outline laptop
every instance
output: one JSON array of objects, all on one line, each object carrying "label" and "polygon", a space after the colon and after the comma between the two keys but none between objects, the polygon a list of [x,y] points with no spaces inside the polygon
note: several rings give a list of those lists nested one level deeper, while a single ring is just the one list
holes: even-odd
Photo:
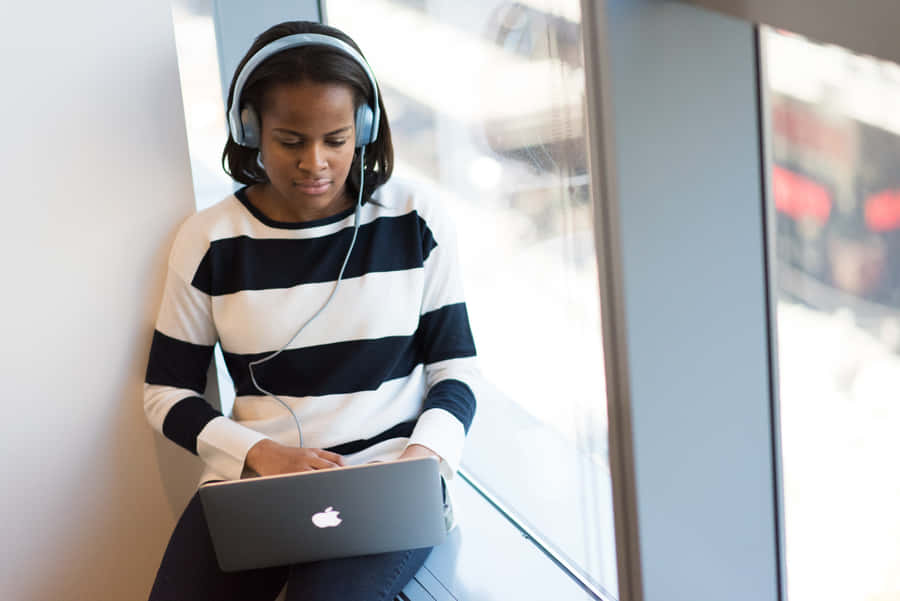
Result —
[{"label": "laptop", "polygon": [[440,545],[446,536],[443,487],[436,457],[419,458],[240,480],[208,483],[201,486],[199,492],[219,566],[224,572]]}]

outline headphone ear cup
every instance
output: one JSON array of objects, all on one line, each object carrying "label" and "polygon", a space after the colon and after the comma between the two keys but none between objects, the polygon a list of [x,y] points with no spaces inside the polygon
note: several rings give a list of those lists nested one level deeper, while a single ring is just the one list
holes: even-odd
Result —
[{"label": "headphone ear cup", "polygon": [[355,146],[358,148],[369,144],[375,141],[377,134],[373,127],[374,119],[374,113],[369,105],[364,103],[357,108],[355,121],[356,135]]},{"label": "headphone ear cup", "polygon": [[243,146],[253,148],[259,148],[260,142],[260,124],[258,116],[252,106],[247,105],[241,110],[242,140],[234,140]]}]

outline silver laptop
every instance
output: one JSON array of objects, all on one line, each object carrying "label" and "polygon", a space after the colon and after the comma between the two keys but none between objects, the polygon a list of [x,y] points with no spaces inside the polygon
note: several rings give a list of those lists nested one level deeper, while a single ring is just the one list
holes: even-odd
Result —
[{"label": "silver laptop", "polygon": [[224,572],[432,546],[442,543],[446,535],[443,488],[436,457],[423,458],[206,484],[200,487],[199,492],[219,565]]}]

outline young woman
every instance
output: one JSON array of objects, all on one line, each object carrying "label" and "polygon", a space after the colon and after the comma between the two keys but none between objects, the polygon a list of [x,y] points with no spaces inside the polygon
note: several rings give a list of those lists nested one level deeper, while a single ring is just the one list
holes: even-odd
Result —
[{"label": "young woman", "polygon": [[[354,42],[341,31],[315,23],[288,21],[260,34],[237,68],[229,94],[229,138],[222,157],[226,172],[245,186],[216,205],[189,218],[179,230],[171,254],[166,285],[150,353],[145,388],[145,411],[156,430],[205,461],[204,481],[306,471],[360,463],[432,455],[439,458],[442,476],[449,481],[458,468],[464,439],[474,413],[475,350],[462,293],[452,225],[440,207],[414,187],[390,181],[393,157],[389,125],[375,80]],[[430,548],[230,573],[218,569],[201,506],[195,494],[178,523],[163,557],[150,600],[273,599],[286,583],[288,600],[392,600],[426,560]],[[202,397],[214,343],[220,342],[237,393],[231,416],[224,416]]]}]

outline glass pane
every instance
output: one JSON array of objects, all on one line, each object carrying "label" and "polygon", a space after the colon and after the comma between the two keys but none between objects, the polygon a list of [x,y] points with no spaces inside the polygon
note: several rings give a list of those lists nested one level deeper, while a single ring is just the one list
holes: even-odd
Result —
[{"label": "glass pane", "polygon": [[198,209],[203,209],[217,202],[234,190],[234,183],[224,171],[220,162],[227,128],[219,72],[214,23],[212,17],[212,0],[172,0],[171,4],[189,147],[195,193]]},{"label": "glass pane", "polygon": [[[212,16],[212,0],[172,0],[171,5],[187,134],[196,204],[198,211],[211,206],[235,190],[235,183],[224,171],[219,161],[226,137],[227,128],[219,72],[215,28]],[[226,415],[230,414],[235,397],[233,384],[229,376],[220,345],[215,346],[216,379],[222,410]]]},{"label": "glass pane", "polygon": [[482,369],[488,383],[479,393],[478,412],[467,443],[463,468],[597,586],[615,592],[615,566],[606,427],[606,408],[598,304],[598,286],[587,169],[584,118],[584,84],[578,0],[511,2],[495,0],[328,0],[326,10],[330,23],[346,31],[360,44],[379,79],[391,125],[397,160],[396,176],[419,179],[441,194],[456,219],[467,300]]},{"label": "glass pane", "polygon": [[771,174],[776,226],[778,344],[788,585],[791,601],[900,601],[900,478],[896,465],[900,447],[900,165],[900,67],[829,45],[820,45],[790,33],[765,30],[764,34],[772,159]]}]

